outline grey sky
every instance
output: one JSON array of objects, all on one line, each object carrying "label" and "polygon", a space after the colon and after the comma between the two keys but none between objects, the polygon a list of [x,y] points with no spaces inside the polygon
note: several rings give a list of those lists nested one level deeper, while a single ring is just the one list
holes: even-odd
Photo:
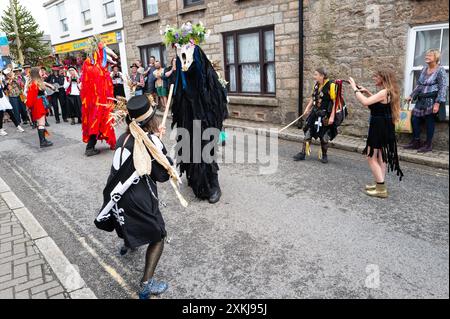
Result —
[{"label": "grey sky", "polygon": [[[20,3],[28,9],[39,24],[41,29],[42,30],[43,30],[45,34],[49,34],[48,20],[47,17],[45,9],[42,6],[45,0],[19,0]],[[9,0],[0,0],[0,14],[3,14],[3,11],[7,8],[9,4]]]}]

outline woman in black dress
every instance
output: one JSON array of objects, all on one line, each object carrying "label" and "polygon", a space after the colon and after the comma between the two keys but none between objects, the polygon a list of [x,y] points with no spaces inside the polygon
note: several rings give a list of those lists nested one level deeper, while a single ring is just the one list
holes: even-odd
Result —
[{"label": "woman in black dress", "polygon": [[[167,152],[159,137],[166,131],[160,128],[155,116],[155,110],[151,106],[146,96],[137,96],[130,99],[127,104],[129,129],[118,140],[110,175],[103,193],[104,201],[101,211],[95,221],[97,227],[106,231],[116,231],[119,237],[123,239],[126,247],[134,249],[144,245],[148,245],[146,256],[144,272],[141,282],[140,299],[147,299],[152,295],[158,295],[164,292],[168,287],[167,283],[155,280],[153,276],[164,247],[164,240],[166,236],[165,224],[159,206],[157,183],[167,181],[171,178],[177,180],[178,175],[172,167],[173,163],[171,159],[166,156]],[[129,186],[124,188],[124,184]]]},{"label": "woman in black dress", "polygon": [[363,87],[357,86],[353,78],[349,79],[350,83],[359,102],[371,110],[369,129],[366,147],[363,152],[367,157],[368,163],[375,180],[375,184],[366,185],[366,194],[370,196],[382,198],[388,197],[388,193],[385,182],[386,170],[395,171],[401,181],[403,174],[400,168],[397,150],[397,143],[395,133],[395,123],[398,121],[400,112],[400,102],[399,87],[394,73],[389,70],[376,71],[373,78],[376,86],[381,89],[378,93],[373,94]]}]

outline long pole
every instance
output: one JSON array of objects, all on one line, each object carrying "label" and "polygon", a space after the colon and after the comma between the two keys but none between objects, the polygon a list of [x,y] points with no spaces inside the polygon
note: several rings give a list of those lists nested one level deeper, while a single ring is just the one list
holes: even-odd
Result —
[{"label": "long pole", "polygon": [[17,14],[15,2],[14,0],[10,0],[10,7],[12,20],[15,36],[16,34],[16,40],[18,55],[18,59],[20,64],[22,65],[24,64],[24,60],[21,48],[21,42],[19,34],[18,29],[16,18],[16,12]]}]

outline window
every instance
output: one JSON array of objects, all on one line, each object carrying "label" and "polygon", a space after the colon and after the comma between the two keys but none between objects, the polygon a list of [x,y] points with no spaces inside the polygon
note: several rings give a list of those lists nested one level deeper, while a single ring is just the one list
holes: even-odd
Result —
[{"label": "window", "polygon": [[81,13],[83,25],[86,26],[90,25],[92,24],[91,15],[89,4],[89,1],[87,0],[80,0]]},{"label": "window", "polygon": [[203,4],[204,2],[204,0],[184,0],[184,6],[186,7],[196,5]]},{"label": "window", "polygon": [[144,17],[146,17],[153,16],[158,14],[158,0],[143,0],[143,5]]},{"label": "window", "polygon": [[157,44],[153,45],[140,47],[140,54],[143,67],[147,67],[149,63],[150,57],[154,55],[155,59],[161,61],[162,65],[164,66],[167,60],[167,53],[166,46]]},{"label": "window", "polygon": [[[439,49],[441,52],[441,59],[440,63],[446,70],[449,75],[449,24],[440,24],[438,25],[433,25],[414,27],[410,30],[408,42],[407,61],[405,80],[405,96],[408,96],[412,91],[421,73],[422,69],[425,64],[424,60],[425,52],[429,49]],[[447,115],[449,114],[448,99],[448,90],[447,93]]]},{"label": "window", "polygon": [[229,83],[229,93],[256,95],[274,95],[276,90],[275,63],[274,31],[272,26],[268,28],[247,30],[229,33],[224,34],[225,62],[225,74],[226,78]]},{"label": "window", "polygon": [[61,31],[64,33],[68,32],[67,16],[66,15],[64,3],[63,1],[62,3],[58,4],[57,7],[58,14],[60,23]]},{"label": "window", "polygon": [[116,16],[115,9],[114,0],[103,0],[103,5],[105,16],[106,19],[110,19],[115,17]]}]

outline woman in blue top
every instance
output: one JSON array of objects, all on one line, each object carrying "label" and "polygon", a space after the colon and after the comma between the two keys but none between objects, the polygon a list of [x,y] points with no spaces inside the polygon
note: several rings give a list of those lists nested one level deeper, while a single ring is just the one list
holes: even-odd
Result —
[{"label": "woman in blue top", "polygon": [[[427,65],[423,70],[411,95],[406,99],[408,102],[415,101],[415,106],[412,112],[413,139],[409,144],[405,146],[405,149],[415,149],[423,153],[432,151],[432,141],[435,129],[435,116],[439,111],[441,104],[445,105],[448,85],[448,78],[444,67],[439,65],[441,55],[439,50],[431,49],[426,52],[425,61]],[[421,145],[420,138],[420,126],[422,121],[426,121],[427,139],[424,145]]]}]

